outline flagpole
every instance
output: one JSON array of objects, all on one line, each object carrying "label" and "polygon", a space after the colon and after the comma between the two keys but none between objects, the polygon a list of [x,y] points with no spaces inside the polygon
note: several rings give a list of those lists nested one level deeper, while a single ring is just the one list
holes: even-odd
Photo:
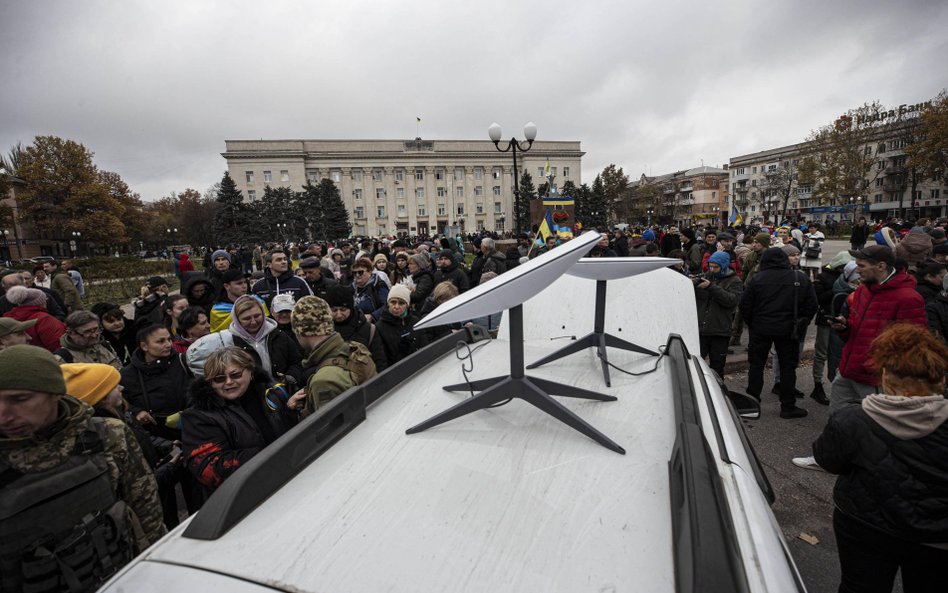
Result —
[{"label": "flagpole", "polygon": [[530,254],[531,256],[533,250],[536,245],[537,239],[539,238],[540,230],[539,225],[536,233],[530,245],[527,256],[526,256],[529,260]]}]

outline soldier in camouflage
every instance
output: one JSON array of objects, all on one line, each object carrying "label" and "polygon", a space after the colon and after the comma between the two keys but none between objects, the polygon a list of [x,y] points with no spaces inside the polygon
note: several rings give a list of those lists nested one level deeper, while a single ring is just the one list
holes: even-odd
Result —
[{"label": "soldier in camouflage", "polygon": [[[93,418],[93,408],[66,394],[65,381],[53,354],[35,346],[22,345],[0,350],[0,530],[5,534],[0,545],[0,592],[18,590],[24,587],[27,562],[38,562],[37,546],[56,560],[49,569],[63,587],[92,591],[134,554],[154,542],[166,533],[155,480],[130,429],[118,419]],[[77,567],[68,568],[70,548],[57,539],[69,534],[71,547],[89,532],[95,542],[96,523],[88,517],[106,517],[109,524],[125,528],[109,542],[109,554],[99,554],[101,547],[96,547],[95,561],[86,560]],[[69,482],[81,471],[92,478],[77,486]],[[88,490],[86,483],[98,482],[98,490]],[[45,509],[39,517],[33,515],[45,503]],[[126,552],[112,550],[114,542],[116,549],[129,548]],[[46,584],[36,590],[46,590]]]},{"label": "soldier in camouflage", "polygon": [[305,387],[293,395],[288,402],[289,409],[302,409],[303,418],[313,412],[356,384],[347,369],[333,364],[322,364],[330,359],[348,358],[349,346],[335,330],[330,307],[322,298],[311,296],[305,296],[298,301],[291,314],[291,322],[293,330],[306,356],[303,362],[304,374],[309,376]]}]

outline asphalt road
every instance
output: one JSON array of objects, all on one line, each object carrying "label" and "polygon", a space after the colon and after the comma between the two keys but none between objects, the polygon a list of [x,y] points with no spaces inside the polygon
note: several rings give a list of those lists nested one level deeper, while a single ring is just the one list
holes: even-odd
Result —
[{"label": "asphalt road", "polygon": [[[791,458],[811,455],[811,443],[819,436],[828,418],[828,408],[818,404],[807,396],[798,404],[808,410],[809,415],[803,419],[786,420],[779,418],[779,400],[772,392],[772,374],[768,367],[765,374],[761,419],[745,421],[745,428],[776,494],[773,511],[781,527],[798,568],[810,593],[829,593],[837,591],[839,580],[839,564],[832,524],[834,476],[823,472],[799,468],[791,463]],[[805,361],[797,371],[797,387],[808,396],[814,385],[811,362]],[[736,372],[725,377],[728,387],[734,391],[745,392],[747,380],[746,372]],[[824,262],[829,261],[837,252],[850,247],[846,241],[828,241],[824,247]],[[799,538],[801,534],[815,536],[819,543],[811,544]],[[894,591],[902,592],[901,582],[897,579]],[[823,377],[823,388],[829,391],[829,382]],[[745,331],[743,344],[748,343]],[[811,325],[808,335],[814,331]]]}]

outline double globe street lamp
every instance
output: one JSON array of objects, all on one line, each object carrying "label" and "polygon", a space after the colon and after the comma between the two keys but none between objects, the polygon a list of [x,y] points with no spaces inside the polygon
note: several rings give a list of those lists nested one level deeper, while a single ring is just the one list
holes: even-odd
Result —
[{"label": "double globe street lamp", "polygon": [[528,122],[524,127],[523,132],[526,143],[525,145],[514,137],[510,140],[505,148],[501,148],[499,144],[502,136],[502,130],[500,125],[495,122],[491,124],[488,130],[489,137],[494,144],[496,149],[501,152],[507,152],[512,151],[513,157],[514,189],[514,215],[515,231],[518,233],[523,230],[523,222],[521,219],[520,194],[517,155],[518,150],[521,152],[527,152],[532,146],[537,134],[537,126],[532,122]]}]

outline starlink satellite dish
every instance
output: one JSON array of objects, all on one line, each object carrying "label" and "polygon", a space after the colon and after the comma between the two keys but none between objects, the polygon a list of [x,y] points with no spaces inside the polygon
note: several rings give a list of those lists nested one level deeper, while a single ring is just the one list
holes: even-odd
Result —
[{"label": "starlink satellite dish", "polygon": [[600,233],[590,231],[496,277],[488,282],[475,287],[441,305],[414,326],[417,330],[457,322],[461,322],[499,312],[521,304],[538,293],[567,271],[599,241]]}]

